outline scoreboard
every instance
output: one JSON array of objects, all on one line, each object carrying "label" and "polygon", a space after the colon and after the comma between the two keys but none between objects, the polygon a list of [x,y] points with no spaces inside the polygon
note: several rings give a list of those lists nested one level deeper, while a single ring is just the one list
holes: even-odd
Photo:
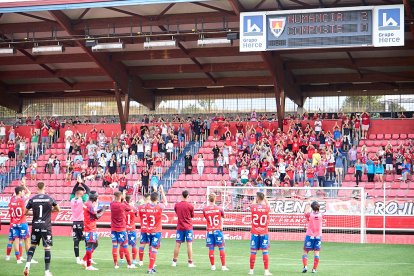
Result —
[{"label": "scoreboard", "polygon": [[326,48],[341,47],[365,47],[400,46],[404,44],[404,12],[403,5],[391,5],[387,6],[368,6],[344,8],[276,11],[278,12],[264,12],[242,13],[240,23],[240,51],[258,51],[292,49]]}]

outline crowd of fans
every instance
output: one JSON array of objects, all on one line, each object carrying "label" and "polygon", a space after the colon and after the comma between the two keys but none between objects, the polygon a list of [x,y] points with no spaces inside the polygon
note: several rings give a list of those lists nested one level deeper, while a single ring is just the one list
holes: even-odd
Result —
[{"label": "crowd of fans", "polygon": [[[275,115],[269,118],[264,114],[260,116],[254,112],[248,117],[236,117],[235,132],[230,131],[230,122],[223,117],[217,116],[213,120],[221,123],[212,126],[213,141],[222,141],[223,146],[219,147],[217,143],[211,150],[213,154],[213,165],[216,169],[216,174],[228,173],[232,184],[236,186],[309,187],[324,187],[341,186],[349,167],[354,173],[356,187],[362,180],[362,176],[366,173],[368,182],[384,182],[384,173],[401,175],[401,181],[407,181],[412,172],[412,157],[414,153],[414,142],[409,140],[393,147],[390,142],[384,147],[380,147],[377,152],[368,153],[366,146],[362,146],[360,154],[357,149],[360,139],[367,139],[370,122],[370,113],[364,112],[360,115],[353,115],[339,114],[340,119],[331,130],[324,127],[322,120],[323,114],[314,114],[310,119],[306,113],[300,118],[291,118],[284,120],[285,132],[278,128],[266,127],[262,122],[275,120]],[[200,176],[204,175],[205,161],[203,154],[197,154],[196,161],[192,163],[192,156],[187,153],[185,165],[185,173],[190,174],[196,171]],[[314,121],[309,123],[303,124],[302,119]],[[196,170],[191,169],[196,165]]]}]

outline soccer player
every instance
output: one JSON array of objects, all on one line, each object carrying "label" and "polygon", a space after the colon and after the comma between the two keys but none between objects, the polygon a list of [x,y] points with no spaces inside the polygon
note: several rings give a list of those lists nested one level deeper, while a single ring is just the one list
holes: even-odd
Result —
[{"label": "soccer player", "polygon": [[311,203],[310,207],[308,206],[304,216],[307,220],[307,228],[305,240],[304,245],[304,253],[302,257],[303,267],[304,265],[302,272],[305,273],[307,272],[308,251],[314,251],[314,262],[313,266],[312,273],[315,273],[319,263],[319,254],[321,246],[322,227],[323,215],[319,211],[320,207],[319,202],[315,201]]},{"label": "soccer player", "polygon": [[85,269],[94,271],[99,269],[91,265],[92,254],[98,246],[98,236],[96,224],[96,221],[103,215],[107,208],[107,206],[103,206],[101,209],[97,209],[98,203],[98,195],[96,191],[90,191],[89,196],[89,200],[85,204],[83,208],[84,212],[84,233],[86,244],[86,252],[83,258],[83,264],[85,265]]},{"label": "soccer player", "polygon": [[131,269],[136,268],[134,264],[131,263],[130,254],[128,250],[128,240],[126,230],[126,213],[132,210],[131,206],[124,200],[124,195],[118,191],[114,193],[114,201],[110,204],[111,216],[111,230],[112,248],[112,252],[115,270],[119,268],[118,259],[118,248],[120,244],[122,252],[123,251],[127,261],[127,268]]},{"label": "soccer player", "polygon": [[148,268],[148,274],[155,274],[156,270],[154,268],[156,260],[157,253],[160,246],[162,227],[162,214],[163,210],[167,204],[167,200],[162,186],[161,185],[159,191],[161,195],[163,203],[158,203],[159,196],[159,192],[152,192],[150,196],[150,202],[143,206],[142,218],[141,223],[146,226],[148,241],[149,245],[151,249],[150,254],[150,260]]},{"label": "soccer player", "polygon": [[83,208],[89,197],[90,189],[86,184],[77,182],[73,188],[72,192],[70,196],[70,203],[72,214],[72,218],[73,224],[72,229],[72,233],[74,244],[74,252],[76,259],[77,264],[84,264],[84,262],[80,259],[79,254],[79,242],[85,239],[83,231],[84,231],[84,212]]},{"label": "soccer player", "polygon": [[214,249],[216,245],[219,248],[220,258],[222,266],[222,271],[226,271],[230,270],[226,266],[226,258],[224,249],[225,245],[224,236],[222,231],[223,225],[224,212],[222,208],[216,206],[216,194],[212,193],[208,196],[209,205],[203,209],[203,214],[206,220],[207,225],[206,244],[209,249],[209,257],[211,265],[211,270],[216,270],[214,256]]},{"label": "soccer player", "polygon": [[[130,205],[131,209],[130,211],[126,212],[126,230],[128,241],[128,245],[130,245],[132,250],[132,262],[134,265],[137,264],[136,258],[137,254],[137,250],[136,246],[137,242],[137,237],[135,225],[135,218],[137,215],[137,211],[132,202],[131,201],[131,196],[127,195],[125,197],[126,204],[127,203]],[[124,252],[122,246],[119,250],[120,257],[121,261],[121,263],[123,262]]]},{"label": "soccer player", "polygon": [[176,266],[181,244],[186,241],[187,243],[188,267],[196,267],[193,263],[192,256],[193,227],[192,223],[192,219],[194,216],[194,206],[188,202],[189,197],[189,193],[186,189],[182,193],[182,201],[175,204],[174,209],[176,213],[178,221],[177,224],[176,237],[176,241],[172,263],[172,266],[175,267]]},{"label": "soccer player", "polygon": [[269,218],[270,207],[268,201],[263,192],[258,192],[254,201],[250,208],[251,210],[251,238],[250,247],[251,251],[250,258],[250,268],[249,275],[254,275],[254,268],[256,257],[257,250],[262,250],[264,267],[265,271],[264,275],[272,275],[269,270],[269,258],[268,251],[270,246],[268,234],[268,227],[270,216]]},{"label": "soccer player", "polygon": [[[140,202],[141,203],[139,207],[138,208],[138,213],[140,218],[141,224],[141,228],[140,226],[141,232],[140,237],[139,258],[138,266],[143,266],[143,260],[145,245],[149,243],[149,239],[148,238],[146,225],[143,221],[143,217],[146,217],[145,208],[146,204],[150,202],[150,194],[145,194]],[[151,248],[149,245],[149,255],[151,252]]]},{"label": "soccer player", "polygon": [[9,242],[7,246],[6,260],[10,260],[10,255],[13,244],[16,258],[18,264],[22,263],[21,257],[22,253],[22,241],[25,241],[25,244],[29,236],[29,230],[24,211],[26,200],[30,195],[30,191],[28,190],[26,186],[17,186],[15,189],[15,194],[10,200],[8,207],[9,207],[10,223]]},{"label": "soccer player", "polygon": [[27,215],[31,209],[33,213],[31,240],[31,246],[27,253],[27,260],[24,271],[25,276],[29,275],[31,261],[35,252],[36,248],[42,238],[45,255],[44,259],[45,261],[45,276],[51,276],[50,268],[51,256],[51,247],[53,243],[51,217],[51,212],[59,212],[60,208],[53,198],[45,194],[45,185],[42,181],[37,184],[38,193],[27,202],[25,214]]}]

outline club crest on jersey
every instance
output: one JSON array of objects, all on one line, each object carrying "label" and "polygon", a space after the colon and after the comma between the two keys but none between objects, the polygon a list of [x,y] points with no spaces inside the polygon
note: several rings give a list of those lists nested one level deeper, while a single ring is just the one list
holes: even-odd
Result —
[{"label": "club crest on jersey", "polygon": [[275,37],[278,38],[283,32],[285,28],[286,22],[286,18],[284,17],[282,18],[270,18],[269,20],[270,30]]}]

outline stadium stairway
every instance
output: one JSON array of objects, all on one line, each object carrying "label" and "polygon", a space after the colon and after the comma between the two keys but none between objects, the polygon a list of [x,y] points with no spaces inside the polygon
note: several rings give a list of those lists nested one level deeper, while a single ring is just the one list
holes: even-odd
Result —
[{"label": "stadium stairway", "polygon": [[179,154],[177,158],[172,164],[168,170],[164,174],[160,183],[164,188],[166,192],[173,186],[174,182],[178,179],[179,175],[183,172],[184,168],[184,166],[185,156],[187,152],[190,152],[194,159],[195,154],[200,150],[198,149],[202,146],[202,142],[200,142],[190,141],[183,149],[183,151]]}]

